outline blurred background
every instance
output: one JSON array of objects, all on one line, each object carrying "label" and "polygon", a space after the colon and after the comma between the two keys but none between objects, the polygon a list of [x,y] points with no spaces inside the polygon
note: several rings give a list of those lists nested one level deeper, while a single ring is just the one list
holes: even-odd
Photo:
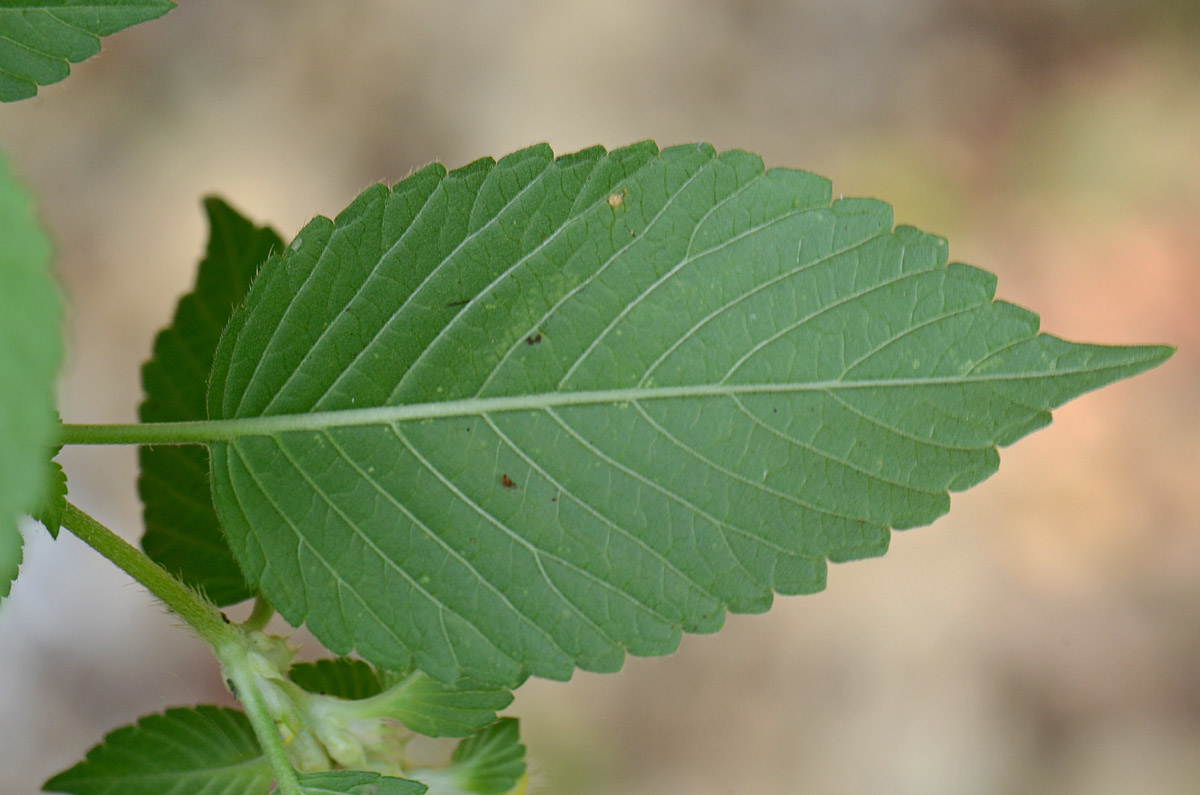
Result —
[{"label": "blurred background", "polygon": [[[1181,349],[1166,366],[1065,406],[1051,427],[1002,452],[1001,472],[969,493],[955,495],[951,514],[930,527],[897,534],[887,557],[832,567],[826,593],[782,600],[765,616],[733,616],[719,635],[687,638],[671,658],[630,660],[622,674],[526,684],[515,703],[541,792],[593,795],[760,793],[1200,793],[1200,361],[1200,54],[1200,6],[1192,0],[806,0],[511,0],[309,2],[205,0],[106,40],[104,53],[32,100],[0,108],[0,145],[36,194],[58,250],[58,271],[70,300],[68,365],[62,383],[62,414],[71,422],[133,422],[141,398],[138,368],[191,280],[206,238],[199,198],[214,191],[288,238],[314,214],[334,214],[371,181],[393,182],[435,158],[453,166],[546,140],[560,153],[654,137],[661,145],[702,140],[831,177],[835,194],[880,196],[896,206],[896,219],[949,237],[952,256],[998,273],[1000,296],[1039,311],[1045,330],[1073,339],[1114,343],[1171,342]],[[210,654],[125,576],[66,534],[57,542],[29,526],[25,570],[0,615],[0,793],[29,794],[115,728],[170,705],[229,701]],[[141,534],[133,448],[66,450],[73,500],[133,541]]]}]

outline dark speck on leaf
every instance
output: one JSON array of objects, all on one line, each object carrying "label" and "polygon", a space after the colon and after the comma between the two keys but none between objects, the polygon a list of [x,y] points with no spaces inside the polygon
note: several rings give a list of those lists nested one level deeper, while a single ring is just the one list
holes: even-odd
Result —
[{"label": "dark speck on leaf", "polygon": [[527,336],[524,341],[529,345],[534,345],[540,343],[542,340],[542,335],[540,332],[533,335]]},{"label": "dark speck on leaf", "polygon": [[517,485],[507,474],[501,474],[501,485],[508,489],[515,489]]},{"label": "dark speck on leaf", "polygon": [[456,301],[450,302],[445,305],[448,307],[455,307],[462,306],[470,302],[471,299],[464,299]]}]

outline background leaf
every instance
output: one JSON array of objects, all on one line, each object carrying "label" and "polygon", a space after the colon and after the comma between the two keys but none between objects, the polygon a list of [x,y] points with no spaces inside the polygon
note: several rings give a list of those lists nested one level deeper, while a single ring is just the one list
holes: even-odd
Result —
[{"label": "background leaf", "polygon": [[303,622],[335,653],[357,652],[385,669],[417,666],[440,679],[512,684],[528,674],[565,679],[576,668],[616,671],[627,654],[668,654],[683,632],[715,632],[728,611],[763,611],[775,592],[794,594],[822,589],[826,563],[884,553],[891,529],[930,523],[949,508],[948,491],[968,488],[996,470],[1000,446],[1050,422],[1049,409],[1083,392],[1142,371],[1168,358],[1171,348],[1079,346],[1039,332],[1035,314],[994,299],[994,276],[948,260],[945,240],[893,225],[889,206],[874,200],[832,200],[828,181],[805,172],[764,168],[755,155],[686,145],[661,152],[647,143],[605,154],[599,147],[555,160],[544,145],[451,172],[432,165],[396,185],[365,190],[334,222],[318,217],[262,272],[221,338],[208,394],[212,418],[253,418],[234,439],[213,445],[213,494],[232,548],[253,583],[294,625]]},{"label": "background leaf", "polygon": [[240,711],[210,706],[166,710],[165,714],[142,717],[136,724],[113,731],[78,764],[48,781],[44,787],[45,791],[84,795],[266,795],[273,780],[268,762],[262,754],[248,720]]},{"label": "background leaf", "polygon": [[168,0],[19,0],[0,5],[0,101],[12,101],[35,96],[38,87],[64,80],[70,72],[69,64],[83,61],[100,52],[100,38],[164,14],[175,6]]},{"label": "background leaf", "polygon": [[0,599],[8,595],[21,563],[21,536],[16,524],[17,515],[34,509],[49,481],[48,463],[57,425],[54,409],[54,384],[62,353],[60,340],[61,300],[50,274],[50,245],[35,219],[33,199],[10,172],[6,158],[0,152],[0,285],[0,412],[0,536]]},{"label": "background leaf", "polygon": [[427,791],[427,787],[419,782],[383,776],[376,773],[357,771],[333,771],[307,774],[299,776],[301,787],[307,795],[421,795]]},{"label": "background leaf", "polygon": [[[243,300],[256,271],[272,251],[282,249],[283,243],[273,230],[253,224],[220,199],[210,197],[203,202],[210,226],[207,254],[199,265],[195,289],[179,301],[171,324],[156,336],[153,356],[141,369],[146,399],[139,409],[143,423],[206,419],[205,392],[213,355],[221,332],[235,305]],[[200,589],[221,607],[253,596],[228,548],[212,506],[208,474],[208,450],[200,446],[158,446],[139,449],[140,474],[137,487],[143,502],[146,530],[141,544],[148,555],[189,584]]]},{"label": "background leaf", "polygon": [[351,700],[358,700],[377,695],[383,688],[380,678],[373,666],[361,660],[346,658],[323,659],[310,663],[299,663],[292,665],[287,674],[288,678],[308,692]]}]

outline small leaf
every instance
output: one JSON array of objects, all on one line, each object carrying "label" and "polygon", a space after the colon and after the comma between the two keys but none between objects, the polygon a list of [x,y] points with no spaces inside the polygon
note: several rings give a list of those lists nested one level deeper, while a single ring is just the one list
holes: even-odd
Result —
[{"label": "small leaf", "polygon": [[460,743],[453,754],[451,765],[447,772],[455,785],[464,791],[484,795],[500,795],[514,788],[525,771],[525,746],[519,742],[519,721],[515,718],[504,718],[492,726]]},{"label": "small leaf", "polygon": [[450,172],[431,165],[392,187],[369,187],[334,220],[316,218],[261,273],[218,345],[208,396],[211,417],[232,420],[212,449],[213,496],[231,547],[250,581],[295,626],[303,622],[333,653],[357,653],[384,670],[421,669],[439,680],[511,685],[528,675],[565,679],[577,668],[614,672],[628,653],[657,656],[675,650],[682,632],[715,632],[731,611],[764,612],[775,594],[811,593],[825,587],[826,563],[883,554],[893,530],[930,523],[949,509],[949,491],[969,488],[997,470],[1001,446],[1049,423],[1051,409],[1084,392],[1144,371],[1171,356],[1171,348],[1083,346],[1038,332],[1038,316],[995,298],[992,274],[948,260],[945,240],[893,222],[889,205],[864,198],[832,201],[829,181],[805,172],[765,168],[756,155],[688,145],[662,151],[646,143],[608,153],[596,148],[556,159],[545,145]]},{"label": "small leaf", "polygon": [[418,733],[433,737],[463,737],[496,722],[496,712],[509,706],[514,698],[511,692],[466,681],[450,685],[444,684],[421,672],[415,672],[407,677],[389,696],[390,709],[388,714]]},{"label": "small leaf", "polygon": [[262,754],[248,719],[239,711],[211,706],[169,709],[163,714],[143,717],[136,724],[115,730],[87,754],[85,761],[54,777],[44,785],[44,791],[84,795],[266,795],[273,780],[269,764]]},{"label": "small leaf", "polygon": [[361,660],[345,658],[319,660],[313,663],[299,663],[292,665],[288,672],[288,678],[308,692],[351,700],[364,699],[378,694],[384,689],[379,676],[371,665]]},{"label": "small leaf", "polygon": [[385,682],[372,666],[361,660],[340,658],[292,665],[288,677],[306,691],[359,702],[349,712],[360,718],[391,718],[399,721],[411,730],[430,737],[461,737],[469,735],[495,722],[496,712],[510,705],[514,697],[508,690],[491,688],[464,680],[448,686],[421,672],[413,672]]},{"label": "small leaf", "polygon": [[[139,411],[142,422],[206,420],[205,393],[213,356],[221,331],[235,306],[242,301],[259,266],[273,250],[282,249],[283,243],[272,229],[256,226],[218,198],[207,198],[204,205],[211,229],[206,256],[199,266],[195,289],[180,300],[171,324],[156,336],[153,358],[141,368],[146,398]],[[208,451],[204,446],[141,446],[138,490],[143,502],[146,531],[141,543],[148,556],[205,594],[221,607],[253,596],[230,552],[213,509],[208,476]]]},{"label": "small leaf", "polygon": [[78,63],[100,52],[100,38],[164,14],[175,6],[168,0],[26,0],[0,4],[0,101],[12,101],[35,96],[38,87],[62,81],[70,72],[69,63]]},{"label": "small leaf", "polygon": [[[53,538],[57,539],[66,505],[66,497],[68,492],[66,475],[61,465],[56,460],[50,460],[47,475],[47,484],[41,501],[37,508],[30,512],[32,517],[42,523]],[[55,456],[61,447],[55,450]]]},{"label": "small leaf", "polygon": [[20,568],[22,538],[15,521],[18,515],[36,508],[49,481],[48,463],[59,423],[55,415],[54,385],[62,354],[59,328],[62,310],[60,296],[50,274],[50,246],[35,217],[32,197],[10,172],[6,158],[0,152],[0,286],[0,402],[0,518],[0,600],[7,596]]},{"label": "small leaf", "polygon": [[312,773],[299,776],[300,788],[308,795],[421,795],[427,791],[426,785],[416,781],[382,776],[376,773],[357,771],[329,771],[331,772]]}]

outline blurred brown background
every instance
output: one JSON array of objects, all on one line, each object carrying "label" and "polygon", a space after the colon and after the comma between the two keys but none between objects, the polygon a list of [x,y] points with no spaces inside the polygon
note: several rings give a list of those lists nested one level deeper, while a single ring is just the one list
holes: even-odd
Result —
[{"label": "blurred brown background", "polygon": [[[453,166],[546,139],[560,152],[654,137],[661,145],[698,140],[760,152],[769,164],[809,168],[833,179],[835,193],[878,196],[894,203],[897,219],[949,237],[953,256],[998,273],[1000,296],[1040,311],[1045,330],[1090,342],[1174,342],[1181,350],[1165,367],[1068,405],[1049,428],[1004,451],[1000,474],[954,501],[952,513],[931,527],[896,535],[888,557],[834,567],[825,594],[780,601],[767,616],[732,617],[720,635],[688,638],[672,658],[630,661],[623,674],[526,685],[515,702],[542,792],[594,795],[757,793],[1200,793],[1200,425],[1200,322],[1200,7],[1192,0],[1141,2],[1110,0],[780,0],[317,2],[193,0],[159,20],[107,39],[104,53],[34,100],[0,108],[0,144],[37,195],[59,251],[59,272],[71,302],[62,408],[67,421],[133,421],[140,396],[138,366],[191,280],[205,238],[199,197],[213,191],[290,237],[312,214],[334,214],[371,181],[395,181],[434,158]],[[76,541],[31,531],[24,574],[0,616],[0,793],[21,795],[77,759],[108,730],[170,705],[228,700],[210,656],[136,585]],[[64,455],[75,501],[132,539],[140,534],[133,449],[72,449]]]}]

